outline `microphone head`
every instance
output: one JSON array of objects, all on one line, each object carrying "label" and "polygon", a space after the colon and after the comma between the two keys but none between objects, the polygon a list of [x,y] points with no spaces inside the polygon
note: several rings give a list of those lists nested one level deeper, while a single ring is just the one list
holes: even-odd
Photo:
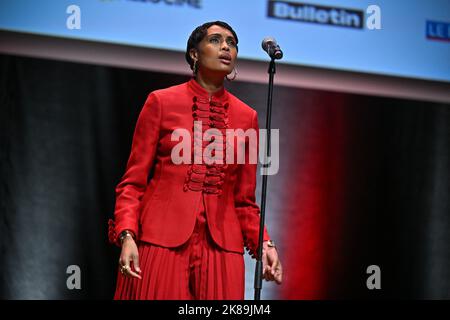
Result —
[{"label": "microphone head", "polygon": [[275,50],[274,54],[274,58],[277,59],[282,59],[283,55],[283,53],[278,45],[276,46],[277,50]]},{"label": "microphone head", "polygon": [[265,37],[262,41],[262,45],[261,43],[263,50],[265,50],[267,53],[269,46],[276,46],[277,44],[276,40],[272,37],[268,36],[270,37]]}]

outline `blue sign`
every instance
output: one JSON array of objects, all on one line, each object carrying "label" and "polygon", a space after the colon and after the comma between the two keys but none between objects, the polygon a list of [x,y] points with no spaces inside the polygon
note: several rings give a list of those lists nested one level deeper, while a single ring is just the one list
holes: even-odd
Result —
[{"label": "blue sign", "polygon": [[426,35],[428,39],[441,40],[446,41],[450,41],[450,23],[440,22],[431,21],[427,21],[426,26]]}]

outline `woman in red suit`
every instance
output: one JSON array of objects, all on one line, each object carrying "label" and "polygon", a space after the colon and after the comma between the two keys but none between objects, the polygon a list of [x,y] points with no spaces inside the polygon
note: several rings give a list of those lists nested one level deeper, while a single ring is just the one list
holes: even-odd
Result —
[{"label": "woman in red suit", "polygon": [[[236,74],[235,66],[238,48],[238,38],[233,29],[225,22],[217,21],[203,24],[195,29],[188,40],[186,58],[194,74],[193,78],[188,82],[150,93],[142,109],[136,124],[131,150],[125,173],[116,188],[115,221],[110,220],[109,239],[122,248],[120,259],[115,299],[244,299],[244,246],[254,258],[257,253],[259,222],[259,208],[255,201],[256,175],[256,164],[247,162],[243,164],[220,161],[207,161],[204,154],[225,159],[225,153],[229,151],[226,139],[205,139],[203,134],[209,129],[214,129],[225,137],[227,129],[258,129],[257,112],[224,89],[223,81],[231,73]],[[263,248],[263,269],[265,280],[282,282],[282,268],[274,245],[265,228]],[[172,134],[176,129],[185,129],[192,138],[188,164],[174,161],[173,147],[181,141],[173,141]],[[244,139],[246,160],[252,143]],[[182,150],[178,156],[184,157]]]}]

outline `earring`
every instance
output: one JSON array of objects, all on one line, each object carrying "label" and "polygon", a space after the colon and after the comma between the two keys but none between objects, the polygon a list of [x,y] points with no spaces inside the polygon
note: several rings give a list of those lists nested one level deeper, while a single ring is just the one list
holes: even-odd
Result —
[{"label": "earring", "polygon": [[226,77],[226,78],[228,81],[232,81],[235,80],[236,77],[238,73],[236,67],[234,67],[234,74],[232,78],[228,78],[228,74]]},{"label": "earring", "polygon": [[193,66],[192,71],[193,69],[193,75],[195,76],[197,72],[197,67],[198,69],[197,64],[197,60],[195,60]]}]

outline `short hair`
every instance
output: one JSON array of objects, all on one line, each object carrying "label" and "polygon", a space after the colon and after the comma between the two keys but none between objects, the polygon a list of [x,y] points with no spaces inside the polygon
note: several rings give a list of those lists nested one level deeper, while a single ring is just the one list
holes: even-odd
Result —
[{"label": "short hair", "polygon": [[[212,22],[208,22],[201,25],[194,29],[189,38],[187,42],[187,47],[185,55],[185,58],[191,69],[193,71],[194,62],[190,55],[190,50],[194,48],[198,50],[198,44],[203,40],[207,33],[207,29],[212,26],[215,25],[222,27],[230,31],[234,37],[236,41],[236,46],[238,42],[238,38],[235,32],[231,26],[225,22],[221,21],[214,21]],[[237,45],[236,48],[237,50]]]}]

